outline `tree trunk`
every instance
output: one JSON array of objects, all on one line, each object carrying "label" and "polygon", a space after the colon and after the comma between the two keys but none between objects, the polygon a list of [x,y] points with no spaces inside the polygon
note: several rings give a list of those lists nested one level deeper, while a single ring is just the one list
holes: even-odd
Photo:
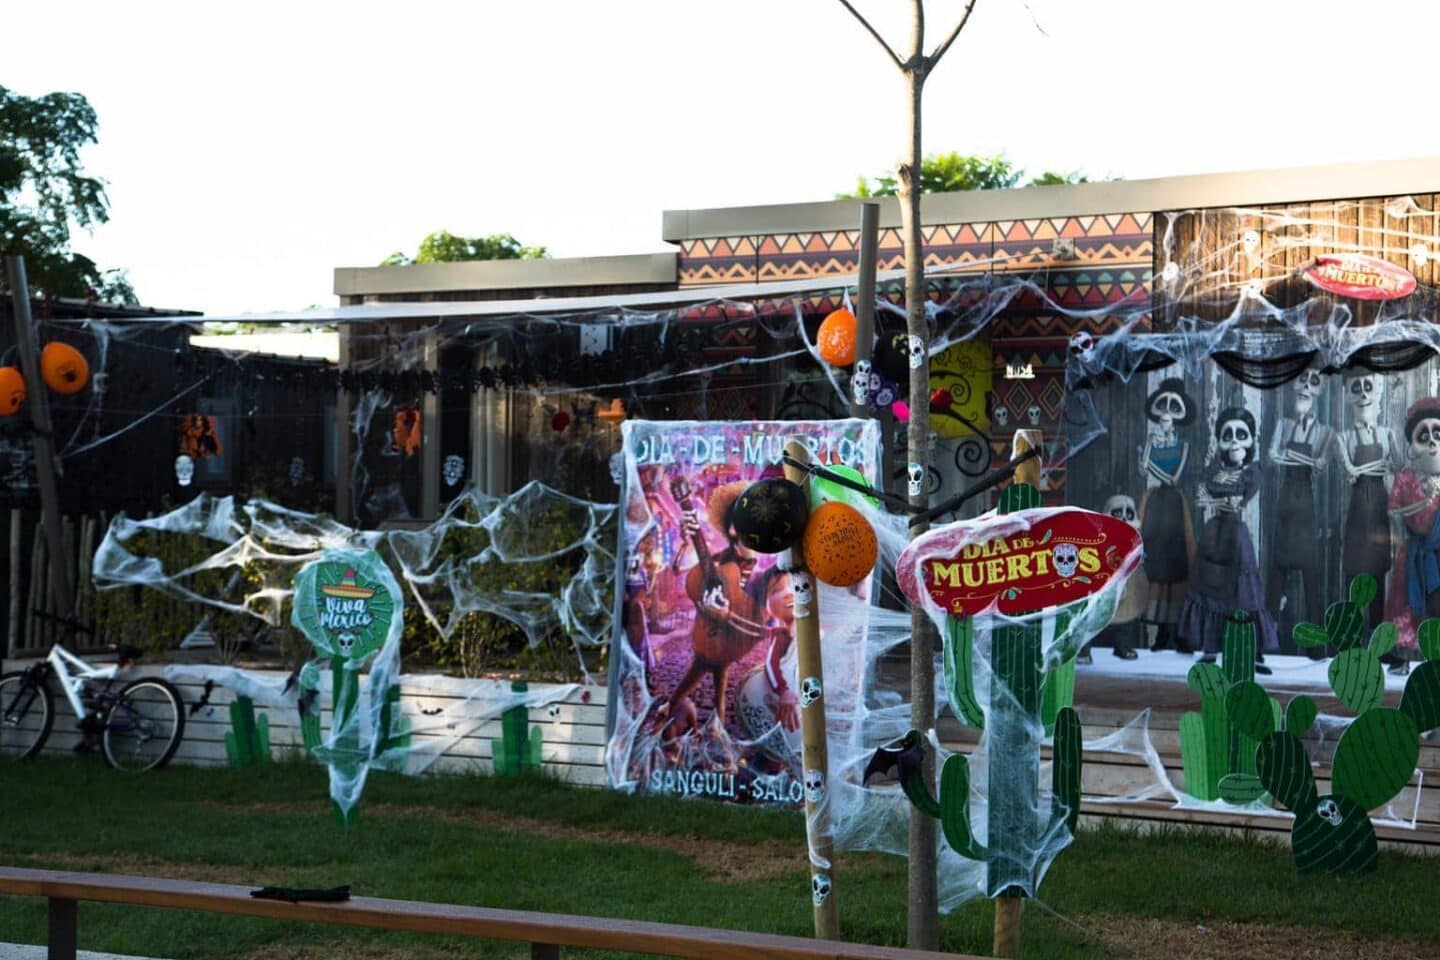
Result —
[{"label": "tree trunk", "polygon": [[[926,313],[924,266],[920,224],[921,195],[920,191],[922,98],[926,73],[923,2],[915,0],[911,50],[904,74],[910,113],[910,142],[898,172],[898,193],[905,260],[907,331],[913,349],[917,337],[927,358],[930,338]],[[938,949],[937,821],[911,808],[908,843],[908,894],[907,943],[912,949]],[[937,638],[935,627],[919,604],[912,606],[911,665],[911,726],[924,732],[934,725],[934,651]],[[919,492],[910,497],[912,506],[929,507],[926,485],[932,458],[929,442],[929,360],[910,370],[907,477],[918,468],[922,479]],[[927,752],[925,778],[933,792],[934,760]],[[911,539],[928,529],[928,522],[911,525]]]}]

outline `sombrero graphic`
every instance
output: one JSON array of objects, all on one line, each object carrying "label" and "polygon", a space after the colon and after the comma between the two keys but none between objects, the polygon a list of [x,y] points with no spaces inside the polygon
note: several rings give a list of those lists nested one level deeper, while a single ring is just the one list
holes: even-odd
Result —
[{"label": "sombrero graphic", "polygon": [[321,593],[329,596],[346,599],[370,599],[375,593],[375,589],[359,586],[356,581],[356,574],[354,568],[347,568],[339,583],[320,586]]}]

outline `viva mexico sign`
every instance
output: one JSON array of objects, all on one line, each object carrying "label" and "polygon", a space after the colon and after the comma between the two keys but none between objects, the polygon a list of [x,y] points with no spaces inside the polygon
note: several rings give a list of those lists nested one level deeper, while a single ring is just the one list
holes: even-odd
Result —
[{"label": "viva mexico sign", "polygon": [[1027,510],[1002,516],[994,514],[937,528],[917,539],[901,555],[896,565],[900,587],[911,603],[926,603],[956,617],[994,610],[1009,615],[1072,603],[1103,590],[1116,576],[1125,577],[1140,561],[1140,534],[1127,523],[1104,514],[1073,508]]}]

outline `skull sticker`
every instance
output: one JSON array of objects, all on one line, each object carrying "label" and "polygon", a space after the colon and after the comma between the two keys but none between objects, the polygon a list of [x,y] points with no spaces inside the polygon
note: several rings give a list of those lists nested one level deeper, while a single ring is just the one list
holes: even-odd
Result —
[{"label": "skull sticker", "polygon": [[804,786],[806,801],[812,805],[820,803],[824,794],[825,773],[817,769],[804,770]]},{"label": "skull sticker", "polygon": [[1076,574],[1079,563],[1079,549],[1076,544],[1068,542],[1062,542],[1055,545],[1052,549],[1052,562],[1056,571],[1061,577],[1070,578]]},{"label": "skull sticker", "polygon": [[812,903],[817,907],[823,905],[831,892],[831,882],[828,875],[817,873],[812,876]]},{"label": "skull sticker", "polygon": [[1318,816],[1332,826],[1341,826],[1343,816],[1339,806],[1333,798],[1327,797],[1320,800],[1315,810]]},{"label": "skull sticker", "polygon": [[811,617],[813,608],[813,583],[808,574],[798,572],[791,575],[791,584],[794,601],[794,616],[801,619]]},{"label": "skull sticker", "polygon": [[1003,406],[996,406],[993,414],[996,424],[1003,428],[1009,425],[1009,411],[1007,407]]},{"label": "skull sticker", "polygon": [[855,363],[851,384],[854,404],[858,406],[863,406],[867,404],[869,396],[871,373],[870,375],[871,361],[864,359],[858,359]]},{"label": "skull sticker", "polygon": [[908,337],[908,359],[910,370],[918,369],[924,365],[926,357],[923,341],[920,337],[912,335]]},{"label": "skull sticker", "polygon": [[190,485],[193,479],[195,468],[193,459],[189,456],[182,454],[175,460],[175,471],[178,484],[183,487]]},{"label": "skull sticker", "polygon": [[799,703],[802,708],[809,707],[823,695],[823,687],[821,681],[818,677],[810,676],[802,679],[799,692]]},{"label": "skull sticker", "polygon": [[909,496],[914,498],[923,494],[924,468],[917,462],[912,461],[907,464],[907,473],[908,477],[907,490]]},{"label": "skull sticker", "polygon": [[1029,422],[1032,426],[1036,426],[1040,425],[1041,415],[1042,411],[1040,405],[1030,405],[1027,409],[1027,414]]},{"label": "skull sticker", "polygon": [[457,485],[463,477],[465,466],[464,461],[460,456],[452,454],[444,459],[442,467],[442,476],[446,486],[453,487]]}]

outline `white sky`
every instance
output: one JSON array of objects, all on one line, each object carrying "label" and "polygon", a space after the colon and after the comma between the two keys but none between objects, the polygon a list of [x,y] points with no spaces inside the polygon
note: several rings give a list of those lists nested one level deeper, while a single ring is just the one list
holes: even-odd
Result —
[{"label": "white sky", "polygon": [[[112,221],[75,245],[105,267],[125,267],[145,304],[220,313],[332,305],[332,267],[371,265],[438,228],[469,235],[508,232],[559,257],[661,251],[661,210],[825,200],[891,165],[903,141],[899,73],[836,0],[552,0],[379,3],[83,3],[47,0],[4,5],[0,84],[31,96],[60,89],[84,92],[100,114],[100,144],[84,154],[89,171],[109,181]],[[1434,45],[1440,34],[1440,5],[1426,0],[1029,0],[978,0],[971,23],[926,87],[926,151],[1005,152],[1026,170],[1070,169],[1129,178],[1440,154]],[[895,44],[904,40],[903,0],[856,0]],[[929,0],[930,47],[958,14],[962,0]]]}]

